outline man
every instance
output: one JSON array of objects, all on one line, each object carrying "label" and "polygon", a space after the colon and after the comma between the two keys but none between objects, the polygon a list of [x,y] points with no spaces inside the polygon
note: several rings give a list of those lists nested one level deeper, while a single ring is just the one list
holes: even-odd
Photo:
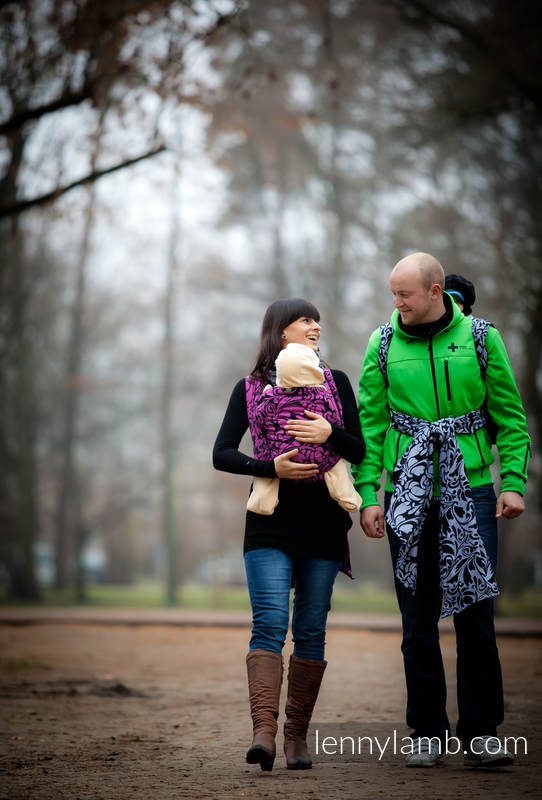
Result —
[{"label": "man", "polygon": [[[513,761],[494,738],[503,717],[503,688],[493,620],[493,598],[498,592],[494,577],[497,558],[497,517],[515,518],[524,511],[523,497],[530,447],[525,415],[502,338],[495,328],[484,329],[486,368],[482,368],[474,337],[476,320],[465,316],[444,290],[444,272],[438,261],[430,254],[416,253],[398,261],[391,274],[390,285],[396,307],[388,325],[374,331],[369,340],[360,378],[359,413],[366,446],[365,461],[353,468],[355,485],[362,497],[361,526],[369,538],[383,538],[385,517],[403,629],[402,648],[407,689],[406,723],[413,728],[414,751],[406,756],[407,766],[432,766],[439,762],[441,745],[450,729],[446,711],[446,686],[437,625],[440,615],[453,614],[457,641],[458,738],[462,739],[466,766],[503,766]],[[489,413],[498,426],[497,443],[501,465],[502,492],[496,500],[489,467],[493,459],[483,408],[485,398]],[[376,496],[383,467],[387,470],[384,512]]]}]

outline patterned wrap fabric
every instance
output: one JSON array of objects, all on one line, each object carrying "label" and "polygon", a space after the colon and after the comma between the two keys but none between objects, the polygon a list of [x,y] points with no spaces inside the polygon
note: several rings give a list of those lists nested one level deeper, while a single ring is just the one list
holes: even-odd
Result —
[{"label": "patterned wrap fabric", "polygon": [[324,367],[324,383],[318,386],[301,387],[287,390],[276,386],[265,392],[266,384],[249,376],[245,379],[248,419],[254,447],[254,457],[263,460],[270,460],[283,453],[298,447],[299,452],[292,460],[304,463],[317,463],[320,471],[314,476],[303,480],[308,483],[323,480],[324,474],[338,462],[340,457],[328,443],[300,443],[287,432],[283,425],[291,418],[306,418],[304,413],[306,409],[323,416],[332,424],[344,427],[342,415],[342,407],[331,371]]},{"label": "patterned wrap fabric", "polygon": [[[261,401],[265,402],[265,396],[278,392],[284,394],[291,400],[300,389],[288,392],[275,386],[264,396],[264,390],[268,384],[251,376],[246,376],[245,381],[247,413],[253,444],[255,458],[266,460],[272,460],[278,453],[273,453],[273,439],[264,434],[261,426],[263,417],[259,412],[259,405]],[[303,392],[310,388],[326,389],[326,397],[327,413],[314,409],[317,413],[321,413],[331,422],[344,428],[342,406],[336,385],[330,369],[323,366],[324,378],[324,383],[317,387],[302,387]],[[351,565],[349,543],[347,537],[345,555],[339,570],[353,580]],[[284,452],[299,446],[300,450],[308,445],[297,443],[288,435],[289,443]],[[323,479],[323,473],[327,470],[320,470],[315,477],[306,480],[311,482]],[[304,417],[304,405],[299,415]],[[345,513],[349,520],[348,529],[351,525],[350,516]],[[276,371],[269,374],[275,379]],[[334,454],[335,459],[334,464],[340,458]],[[311,459],[303,458],[309,463],[313,463]],[[290,418],[293,413],[289,413],[286,418]],[[325,444],[317,447],[326,448]],[[324,457],[329,460],[330,455]],[[327,448],[331,451],[329,444]]]},{"label": "patterned wrap fabric", "polygon": [[498,589],[486,551],[478,530],[462,454],[456,439],[456,434],[472,433],[485,425],[482,409],[476,409],[462,416],[444,418],[432,423],[401,412],[391,410],[391,424],[397,430],[413,437],[409,446],[399,461],[392,475],[394,489],[385,520],[398,536],[402,543],[396,569],[396,578],[414,593],[417,579],[417,557],[420,534],[433,492],[433,453],[435,446],[439,449],[440,512],[439,557],[440,584],[443,591],[442,617],[458,613],[472,604],[499,594]]}]

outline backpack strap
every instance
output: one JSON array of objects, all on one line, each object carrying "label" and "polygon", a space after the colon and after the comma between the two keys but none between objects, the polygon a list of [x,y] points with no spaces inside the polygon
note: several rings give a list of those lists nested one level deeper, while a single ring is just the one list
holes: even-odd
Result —
[{"label": "backpack strap", "polygon": [[[492,323],[482,318],[472,317],[472,333],[474,341],[476,353],[482,378],[485,382],[488,360],[486,341],[487,333]],[[387,378],[387,361],[389,348],[393,332],[392,324],[388,322],[380,326],[381,340],[378,355],[378,363],[386,385],[390,385]]]},{"label": "backpack strap", "polygon": [[[486,343],[486,339],[489,328],[493,326],[492,323],[482,318],[472,317],[472,332],[482,380],[485,385],[488,362],[488,356]],[[498,425],[492,417],[489,411],[487,401],[487,387],[483,406],[482,406],[486,424],[486,429],[492,445],[497,443]]]},{"label": "backpack strap", "polygon": [[378,354],[378,363],[387,388],[389,384],[387,376],[387,361],[389,348],[393,332],[392,324],[389,322],[380,326],[381,339]]},{"label": "backpack strap", "polygon": [[482,380],[485,381],[488,362],[488,357],[486,343],[486,339],[489,328],[492,326],[492,323],[482,318],[472,317],[472,333],[481,374]]}]

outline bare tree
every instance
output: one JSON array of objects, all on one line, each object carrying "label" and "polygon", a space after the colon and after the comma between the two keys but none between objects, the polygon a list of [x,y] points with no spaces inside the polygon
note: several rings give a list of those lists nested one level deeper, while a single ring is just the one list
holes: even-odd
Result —
[{"label": "bare tree", "polygon": [[175,338],[174,315],[177,298],[178,272],[178,253],[180,226],[178,215],[178,186],[180,178],[178,169],[174,169],[172,174],[170,232],[167,269],[163,300],[162,382],[160,412],[160,433],[162,464],[161,492],[162,496],[162,531],[166,568],[166,604],[172,606],[177,605],[178,599],[177,594],[178,574],[177,569],[178,551],[177,520],[174,481],[178,442],[173,421],[175,374]]},{"label": "bare tree", "polygon": [[[61,589],[65,587],[67,578],[67,565],[70,552],[75,565],[76,573],[79,577],[79,595],[84,593],[81,577],[80,566],[82,551],[82,541],[78,534],[83,526],[79,501],[80,495],[75,457],[80,405],[79,401],[80,389],[79,377],[82,373],[85,344],[85,300],[87,279],[86,275],[96,208],[96,197],[95,188],[92,183],[87,190],[87,206],[84,219],[81,242],[75,267],[75,286],[70,315],[70,325],[67,342],[66,365],[63,380],[61,400],[62,408],[62,432],[60,446],[61,460],[56,509],[55,544],[56,588]],[[104,127],[106,112],[105,107],[98,119],[90,161],[93,172],[99,156]]]}]

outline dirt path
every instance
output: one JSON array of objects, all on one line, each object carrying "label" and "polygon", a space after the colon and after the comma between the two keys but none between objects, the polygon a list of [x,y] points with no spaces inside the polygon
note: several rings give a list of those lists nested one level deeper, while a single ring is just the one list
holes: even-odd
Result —
[{"label": "dirt path", "polygon": [[[505,679],[507,718],[499,735],[527,737],[529,754],[520,756],[513,768],[484,773],[464,770],[460,756],[449,756],[443,765],[433,770],[405,769],[402,755],[392,755],[393,733],[396,729],[399,745],[408,732],[403,723],[404,692],[399,634],[338,630],[328,632],[328,668],[308,741],[314,755],[316,728],[321,749],[322,737],[353,737],[356,749],[358,737],[392,738],[385,755],[379,760],[377,744],[371,757],[366,739],[353,756],[349,739],[343,739],[343,755],[332,753],[332,740],[327,741],[328,752],[315,757],[313,771],[288,773],[281,753],[271,774],[243,762],[250,733],[244,662],[248,632],[239,629],[48,624],[0,627],[0,800],[78,800],[162,800],[174,798],[325,800],[329,798],[453,798],[515,798],[519,796],[539,796],[542,783],[542,640],[506,637],[499,641]],[[454,694],[454,638],[445,633],[443,641],[451,698]],[[455,720],[453,699],[448,709]]]}]

